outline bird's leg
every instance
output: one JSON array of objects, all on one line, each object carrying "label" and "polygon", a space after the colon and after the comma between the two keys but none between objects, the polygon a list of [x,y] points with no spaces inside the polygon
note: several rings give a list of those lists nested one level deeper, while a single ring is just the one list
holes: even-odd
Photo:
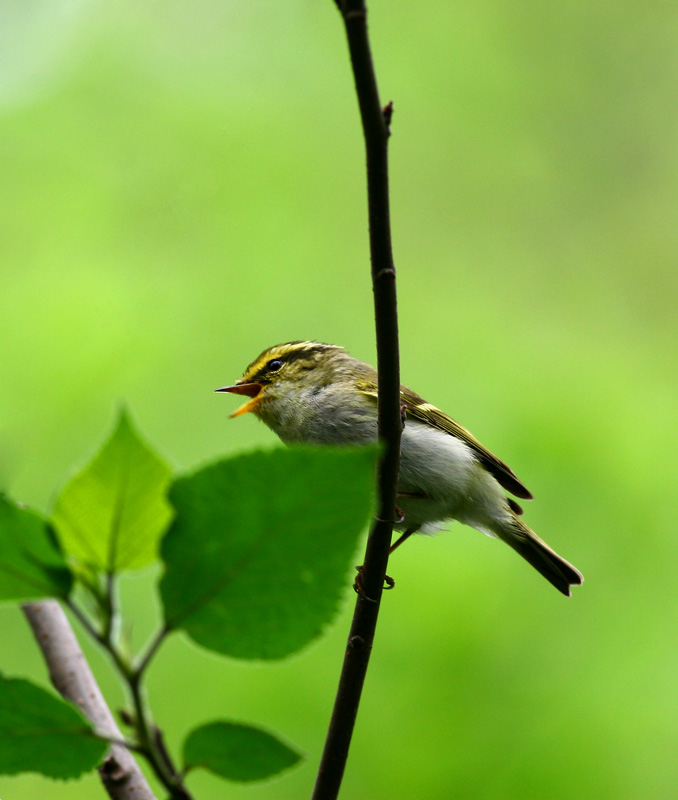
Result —
[{"label": "bird's leg", "polygon": [[[366,599],[372,602],[377,602],[366,595],[362,582],[362,574],[364,570],[364,565],[356,566],[357,574],[353,585],[354,591]],[[384,577],[384,590],[389,590],[395,587],[395,580],[387,574]],[[389,555],[395,547],[417,528],[414,528],[402,536],[396,544],[389,549]],[[402,511],[396,507],[396,513],[398,517],[394,524],[400,524],[404,519]]]},{"label": "bird's leg", "polygon": [[[389,553],[390,554],[411,535],[420,529],[420,525],[409,527],[390,548]],[[427,499],[426,495],[421,493],[397,492],[397,498],[418,499]],[[401,524],[405,519],[405,515],[401,508],[396,505],[396,513],[399,517],[394,524]]]},{"label": "bird's leg", "polygon": [[417,525],[410,528],[406,529],[404,533],[398,538],[394,544],[392,544],[389,550],[389,555],[393,553],[396,548],[397,548],[407,539],[414,533],[419,530],[420,526]]},{"label": "bird's leg", "polygon": [[[356,566],[357,574],[353,585],[354,591],[371,602],[377,602],[365,594],[364,588],[362,582],[362,574],[364,570],[364,565]],[[406,530],[389,549],[389,555],[409,537],[420,529],[421,525],[415,525]],[[395,582],[393,578],[385,574],[384,579],[385,585],[383,590],[389,590],[395,587]]]},{"label": "bird's leg", "polygon": [[[371,602],[377,602],[365,594],[364,588],[362,582],[362,573],[364,570],[364,565],[356,566],[357,574],[353,585],[354,591]],[[414,525],[406,530],[389,549],[389,555],[409,537],[420,529],[421,525]],[[385,585],[383,590],[389,590],[395,587],[395,582],[393,578],[386,574],[384,578]],[[402,493],[398,492],[397,497],[418,498],[425,498],[426,496],[421,494],[407,493]],[[399,524],[403,522],[405,518],[401,509],[396,506],[395,510],[398,517],[394,524]]]}]

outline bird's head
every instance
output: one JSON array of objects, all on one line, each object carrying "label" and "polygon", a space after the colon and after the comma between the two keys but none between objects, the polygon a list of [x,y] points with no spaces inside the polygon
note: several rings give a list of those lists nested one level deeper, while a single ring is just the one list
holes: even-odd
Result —
[{"label": "bird's head", "polygon": [[244,395],[251,398],[229,416],[234,417],[250,412],[260,416],[266,404],[289,397],[305,389],[313,390],[331,384],[342,371],[342,366],[351,360],[343,348],[333,345],[310,341],[294,341],[271,347],[262,352],[247,368],[240,379],[233,385],[220,388],[214,391]]}]

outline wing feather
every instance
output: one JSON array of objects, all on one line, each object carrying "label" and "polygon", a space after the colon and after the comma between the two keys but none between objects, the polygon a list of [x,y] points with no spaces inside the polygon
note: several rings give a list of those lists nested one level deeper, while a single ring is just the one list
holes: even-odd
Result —
[{"label": "wing feather", "polygon": [[[533,495],[529,491],[518,479],[509,466],[499,459],[488,450],[465,428],[434,406],[428,403],[416,393],[406,387],[401,386],[401,401],[407,415],[424,422],[459,439],[469,446],[476,454],[479,460],[505,489],[517,497],[524,499],[532,499]],[[359,381],[357,387],[361,392],[376,402],[377,396],[377,387],[375,382],[369,379]]]}]

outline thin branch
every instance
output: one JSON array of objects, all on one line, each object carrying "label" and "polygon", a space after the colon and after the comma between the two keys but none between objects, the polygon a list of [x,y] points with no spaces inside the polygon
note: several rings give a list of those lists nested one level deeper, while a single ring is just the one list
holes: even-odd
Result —
[{"label": "thin branch", "polygon": [[138,680],[144,672],[153,656],[168,634],[170,629],[164,624],[158,631],[156,635],[152,638],[145,651],[140,657],[134,667],[134,673]]},{"label": "thin branch", "polygon": [[402,426],[400,403],[399,359],[395,267],[393,261],[390,228],[387,149],[392,103],[382,110],[372,61],[366,22],[365,0],[335,0],[345,25],[366,147],[369,226],[372,280],[374,296],[379,385],[378,401],[379,437],[386,447],[378,475],[378,513],[368,539],[363,568],[360,576],[363,593],[358,595],[334,707],[312,800],[334,800],[338,795],[344,771],[376,628],[394,520]]},{"label": "thin branch", "polygon": [[[22,606],[48,667],[51,680],[57,690],[65,697],[77,705],[98,731],[116,740],[123,740],[122,735],[109,709],[66,617],[58,602],[51,600]],[[106,791],[113,800],[157,800],[127,747],[114,743],[99,772]]]},{"label": "thin branch", "polygon": [[146,706],[140,673],[134,673],[126,676],[126,681],[133,700],[135,716],[135,729],[141,745],[156,775],[169,792],[172,800],[192,800],[190,793],[183,785],[182,780],[174,766],[164,745],[159,750],[158,743],[158,729],[152,724]]},{"label": "thin branch", "polygon": [[128,680],[132,672],[132,668],[113,643],[111,639],[111,630],[98,631],[89,619],[85,612],[70,598],[64,601],[83,626],[93,639],[101,645],[109,654],[123,679]]},{"label": "thin branch", "polygon": [[168,770],[177,778],[180,783],[183,783],[183,775],[176,771],[171,757],[165,742],[163,732],[158,728],[154,726],[153,733],[154,741],[157,751],[165,764]]},{"label": "thin branch", "polygon": [[102,635],[104,640],[109,643],[113,642],[114,629],[116,621],[115,592],[115,573],[108,571],[105,577],[105,585],[104,602],[102,605],[102,610],[104,618]]},{"label": "thin branch", "polygon": [[68,599],[64,601],[92,638],[96,641],[100,643],[103,641],[103,634],[97,630],[85,612],[69,597]]},{"label": "thin branch", "polygon": [[112,744],[118,745],[127,749],[145,756],[145,752],[141,746],[134,742],[121,738],[113,737],[96,730],[95,733],[96,737],[106,741]]}]

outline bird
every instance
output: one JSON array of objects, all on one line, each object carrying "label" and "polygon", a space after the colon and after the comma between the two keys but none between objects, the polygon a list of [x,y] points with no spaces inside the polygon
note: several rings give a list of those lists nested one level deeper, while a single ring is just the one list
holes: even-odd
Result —
[{"label": "bird", "polygon": [[[406,386],[401,386],[400,397],[404,425],[402,433],[395,530],[403,533],[390,548],[392,552],[414,533],[434,533],[453,519],[508,544],[560,592],[570,597],[570,587],[584,582],[582,574],[538,537],[523,521],[521,505],[506,493],[530,501],[533,496],[510,468],[487,449],[465,428]],[[378,441],[378,374],[372,366],[351,356],[343,347],[320,342],[296,340],[269,347],[250,363],[237,383],[214,390],[246,396],[250,399],[229,416],[237,417],[250,412],[261,420],[286,444],[303,443],[321,445],[361,445]]]}]

